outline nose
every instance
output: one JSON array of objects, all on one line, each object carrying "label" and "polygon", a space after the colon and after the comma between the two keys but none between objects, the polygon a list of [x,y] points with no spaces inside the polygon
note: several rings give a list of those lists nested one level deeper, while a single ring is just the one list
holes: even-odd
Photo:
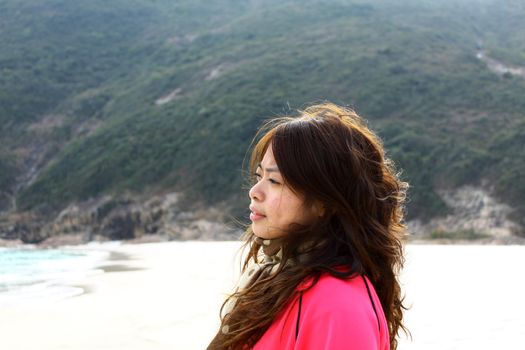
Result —
[{"label": "nose", "polygon": [[254,185],[253,185],[249,191],[249,196],[251,200],[255,200],[262,201],[263,199],[263,194],[259,186],[260,182],[259,182]]}]

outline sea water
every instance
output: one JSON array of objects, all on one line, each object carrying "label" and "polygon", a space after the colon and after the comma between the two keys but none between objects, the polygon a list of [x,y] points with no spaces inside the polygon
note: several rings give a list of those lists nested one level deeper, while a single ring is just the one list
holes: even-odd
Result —
[{"label": "sea water", "polygon": [[85,290],[81,287],[72,285],[72,282],[86,276],[104,272],[97,268],[97,264],[108,256],[109,252],[100,250],[71,248],[59,249],[38,249],[33,247],[5,248],[0,248],[0,305],[5,304],[35,302],[48,302],[82,294]]}]

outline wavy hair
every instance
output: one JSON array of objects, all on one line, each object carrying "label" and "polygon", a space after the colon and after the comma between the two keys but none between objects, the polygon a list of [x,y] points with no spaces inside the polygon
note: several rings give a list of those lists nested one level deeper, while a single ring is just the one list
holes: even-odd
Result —
[{"label": "wavy hair", "polygon": [[[326,213],[311,225],[290,225],[284,238],[282,262],[275,274],[267,273],[250,286],[231,295],[236,298],[236,304],[231,313],[222,318],[222,324],[228,324],[229,330],[225,335],[220,330],[207,349],[250,349],[262,336],[286,305],[294,299],[297,292],[296,287],[307,278],[312,278],[315,284],[323,272],[339,278],[351,278],[357,274],[366,274],[371,281],[378,295],[388,323],[391,350],[397,349],[397,337],[401,329],[407,334],[408,330],[403,324],[403,301],[398,276],[404,264],[404,253],[403,244],[407,234],[404,222],[404,206],[408,183],[401,181],[392,161],[386,157],[382,141],[367,126],[364,120],[352,109],[326,102],[298,111],[300,115],[276,117],[264,123],[253,139],[249,170],[253,174],[270,144],[278,167],[285,183],[294,192],[301,195],[306,205],[316,202],[322,203]],[[257,262],[261,247],[249,225],[242,237],[248,252],[242,268],[243,273],[251,260]],[[291,263],[299,253],[302,257],[299,263]],[[343,271],[333,268],[341,265],[348,267]],[[309,249],[304,252],[305,241]]]}]

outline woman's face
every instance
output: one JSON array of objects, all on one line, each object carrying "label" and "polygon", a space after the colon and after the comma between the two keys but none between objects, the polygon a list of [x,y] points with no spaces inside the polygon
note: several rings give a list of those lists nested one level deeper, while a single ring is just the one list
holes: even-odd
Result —
[{"label": "woman's face", "polygon": [[249,194],[251,200],[250,209],[250,218],[252,222],[252,230],[256,236],[266,239],[278,238],[284,234],[282,230],[287,229],[289,224],[294,223],[301,224],[305,224],[317,216],[313,208],[307,209],[303,207],[304,199],[293,193],[287,185],[285,185],[274,158],[271,146],[270,144],[261,162],[256,170],[256,175],[257,183],[250,189]]}]

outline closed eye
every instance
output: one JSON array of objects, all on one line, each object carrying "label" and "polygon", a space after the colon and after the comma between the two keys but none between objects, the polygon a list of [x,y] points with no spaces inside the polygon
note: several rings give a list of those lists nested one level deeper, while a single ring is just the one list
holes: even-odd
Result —
[{"label": "closed eye", "polygon": [[[270,181],[270,183],[277,185],[281,183],[273,179],[269,178],[268,181]],[[257,181],[259,181],[262,176],[260,174],[256,173],[254,173],[255,178],[256,176]]]}]

